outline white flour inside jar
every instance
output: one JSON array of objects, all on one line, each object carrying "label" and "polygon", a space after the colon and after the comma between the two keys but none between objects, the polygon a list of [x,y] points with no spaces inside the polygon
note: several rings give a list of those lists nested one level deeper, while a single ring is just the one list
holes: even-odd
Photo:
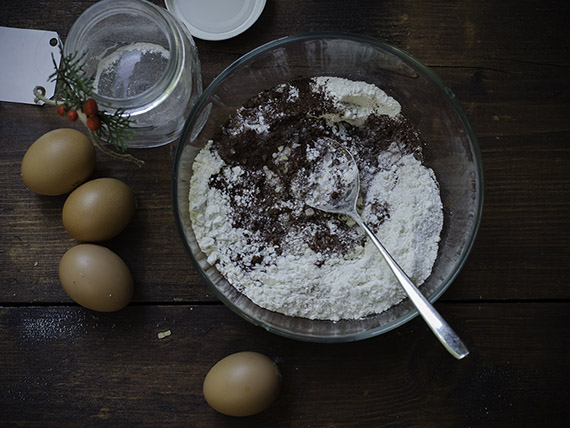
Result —
[{"label": "white flour inside jar", "polygon": [[429,276],[436,258],[443,217],[439,188],[434,172],[423,164],[421,139],[415,129],[400,113],[399,103],[375,86],[333,77],[295,80],[263,92],[240,108],[197,156],[194,163],[189,195],[192,226],[199,245],[211,264],[238,290],[259,306],[291,316],[328,320],[355,319],[382,312],[401,301],[405,294],[375,247],[348,217],[327,213],[311,208],[295,190],[296,180],[314,165],[317,144],[330,138],[351,152],[357,162],[361,187],[358,208],[363,218],[414,282],[419,285]]}]

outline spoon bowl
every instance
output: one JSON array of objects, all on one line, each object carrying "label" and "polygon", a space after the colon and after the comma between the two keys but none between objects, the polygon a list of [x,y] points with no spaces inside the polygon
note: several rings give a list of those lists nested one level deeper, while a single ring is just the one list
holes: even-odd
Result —
[{"label": "spoon bowl", "polygon": [[335,141],[329,138],[322,138],[310,149],[307,155],[312,161],[310,168],[304,171],[293,183],[293,192],[309,206],[330,213],[342,213],[346,211],[355,210],[360,188],[360,183],[358,167],[351,153]]}]

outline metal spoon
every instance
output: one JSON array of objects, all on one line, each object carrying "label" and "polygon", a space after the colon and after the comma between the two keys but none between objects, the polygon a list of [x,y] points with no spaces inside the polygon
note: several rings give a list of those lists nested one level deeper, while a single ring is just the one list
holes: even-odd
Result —
[{"label": "metal spoon", "polygon": [[412,302],[416,307],[422,317],[439,340],[450,353],[457,359],[461,359],[468,355],[469,351],[461,340],[437,311],[418,289],[380,242],[358,213],[356,207],[357,200],[360,188],[359,171],[355,160],[350,152],[330,139],[326,139],[320,150],[325,150],[315,164],[315,169],[304,176],[307,181],[303,187],[303,195],[306,204],[314,208],[331,213],[348,215],[363,229],[382,255]]}]

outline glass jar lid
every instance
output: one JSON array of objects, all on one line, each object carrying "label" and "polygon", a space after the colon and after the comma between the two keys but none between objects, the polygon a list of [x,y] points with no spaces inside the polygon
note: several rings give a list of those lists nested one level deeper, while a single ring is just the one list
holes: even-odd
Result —
[{"label": "glass jar lid", "polygon": [[165,0],[166,8],[183,23],[194,37],[205,40],[224,40],[241,34],[253,25],[262,13],[267,0],[210,0],[206,2],[199,0]]}]

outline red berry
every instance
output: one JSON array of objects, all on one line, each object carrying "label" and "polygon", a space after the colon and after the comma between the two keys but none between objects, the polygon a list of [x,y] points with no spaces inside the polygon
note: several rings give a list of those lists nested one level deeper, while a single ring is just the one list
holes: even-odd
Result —
[{"label": "red berry", "polygon": [[91,116],[87,119],[86,123],[88,128],[92,131],[96,131],[100,129],[101,125],[101,121],[99,117],[97,116]]},{"label": "red berry", "polygon": [[65,114],[65,110],[66,106],[63,104],[59,104],[57,108],[57,114],[61,116],[64,116]]},{"label": "red berry", "polygon": [[67,113],[67,119],[72,122],[76,121],[78,117],[78,113],[74,110],[69,110]]},{"label": "red berry", "polygon": [[91,98],[90,98],[85,101],[85,102],[82,108],[83,112],[88,116],[92,116],[97,114],[98,110],[98,108],[97,104],[95,100]]}]

